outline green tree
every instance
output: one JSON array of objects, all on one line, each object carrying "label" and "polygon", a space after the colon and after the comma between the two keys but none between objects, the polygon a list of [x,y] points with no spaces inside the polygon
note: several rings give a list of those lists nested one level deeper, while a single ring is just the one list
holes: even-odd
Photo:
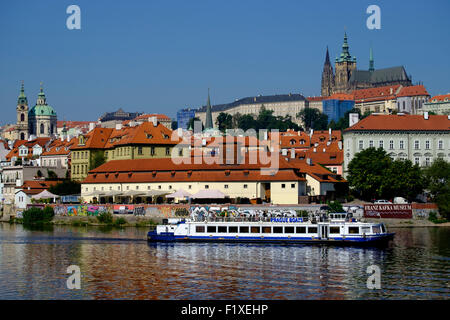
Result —
[{"label": "green tree", "polygon": [[235,116],[237,119],[237,126],[234,128],[239,129],[237,128],[244,130],[242,131],[246,131],[249,129],[255,129],[255,131],[257,126],[256,124],[256,120],[255,120],[253,115],[250,114],[240,115],[241,114],[233,116],[233,120]]},{"label": "green tree", "polygon": [[178,129],[178,122],[176,121],[172,121],[171,124],[171,129],[174,130]]},{"label": "green tree", "polygon": [[306,129],[322,130],[326,130],[328,126],[328,116],[325,114],[321,113],[318,109],[312,108],[306,108],[302,110],[297,114],[297,118],[300,118],[304,125]]},{"label": "green tree", "polygon": [[57,180],[58,178],[57,174],[54,171],[47,169],[47,179],[45,180]]},{"label": "green tree", "polygon": [[391,162],[390,166],[385,170],[383,182],[381,189],[381,197],[389,199],[399,196],[409,199],[410,201],[414,200],[417,195],[423,192],[424,184],[423,174],[421,168],[417,165],[413,165],[410,160],[404,160],[398,159]]},{"label": "green tree", "polygon": [[440,158],[437,158],[430,167],[424,169],[424,172],[426,188],[430,193],[433,201],[435,201],[438,206],[440,214],[445,218],[450,219],[450,163]]},{"label": "green tree", "polygon": [[81,184],[78,182],[69,180],[65,180],[63,181],[50,187],[49,190],[51,193],[62,196],[63,195],[76,195],[81,193]]},{"label": "green tree", "polygon": [[99,151],[95,152],[92,158],[92,161],[91,161],[89,170],[93,170],[93,169],[97,168],[102,165],[106,162],[106,159],[104,154],[102,151]]},{"label": "green tree", "polygon": [[217,125],[219,130],[225,133],[226,129],[232,129],[232,117],[231,115],[227,113],[221,112],[218,116],[216,120],[216,125]]},{"label": "green tree", "polygon": [[382,187],[386,169],[391,165],[391,159],[382,148],[374,149],[376,148],[368,148],[356,154],[355,156],[349,164],[348,169],[348,174],[347,178],[350,187],[356,191],[363,200],[371,200],[381,196],[383,192]]}]

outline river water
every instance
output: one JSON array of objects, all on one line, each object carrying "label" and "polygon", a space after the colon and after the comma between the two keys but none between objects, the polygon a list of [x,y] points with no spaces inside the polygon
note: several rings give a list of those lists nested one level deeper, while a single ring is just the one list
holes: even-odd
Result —
[{"label": "river water", "polygon": [[[149,244],[145,241],[147,228],[102,229],[97,227],[54,226],[47,230],[29,230],[20,225],[0,224],[0,299],[448,299],[450,295],[450,228],[407,228],[389,229],[397,233],[394,240],[387,248],[336,247],[321,245],[215,244],[209,243]],[[66,282],[69,276],[66,269],[71,265],[79,265],[81,273],[81,289],[68,290]],[[367,289],[367,268],[371,265],[377,265],[381,272],[381,289]]]}]

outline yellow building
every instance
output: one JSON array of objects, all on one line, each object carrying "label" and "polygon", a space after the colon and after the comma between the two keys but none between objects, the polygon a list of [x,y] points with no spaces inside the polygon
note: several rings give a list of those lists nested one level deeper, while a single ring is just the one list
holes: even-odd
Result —
[{"label": "yellow building", "polygon": [[180,142],[176,135],[172,135],[172,131],[162,124],[153,122],[145,122],[136,126],[118,127],[114,129],[110,128],[95,128],[87,134],[79,136],[79,141],[78,146],[72,149],[72,154],[71,171],[73,180],[81,181],[87,177],[89,171],[106,162],[117,160],[148,159],[179,157],[187,156],[188,146],[173,150]]}]

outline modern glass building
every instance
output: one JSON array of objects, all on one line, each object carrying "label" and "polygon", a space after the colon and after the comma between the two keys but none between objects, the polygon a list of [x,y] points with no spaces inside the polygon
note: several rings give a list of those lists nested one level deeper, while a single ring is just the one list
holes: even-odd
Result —
[{"label": "modern glass building", "polygon": [[178,128],[182,128],[186,130],[188,129],[189,121],[193,118],[195,117],[195,110],[190,108],[186,108],[186,109],[179,110],[177,113],[177,118]]}]

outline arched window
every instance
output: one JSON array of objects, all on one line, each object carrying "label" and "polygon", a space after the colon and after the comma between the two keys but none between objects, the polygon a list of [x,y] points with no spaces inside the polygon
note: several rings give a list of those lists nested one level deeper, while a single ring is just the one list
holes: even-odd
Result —
[{"label": "arched window", "polygon": [[20,120],[21,122],[25,121],[25,116],[22,112],[20,116]]},{"label": "arched window", "polygon": [[22,133],[21,132],[20,137],[21,140],[25,140],[25,135],[26,134]]},{"label": "arched window", "polygon": [[41,124],[40,127],[40,133],[43,134],[45,133],[44,130],[45,132],[44,125],[45,124]]}]

